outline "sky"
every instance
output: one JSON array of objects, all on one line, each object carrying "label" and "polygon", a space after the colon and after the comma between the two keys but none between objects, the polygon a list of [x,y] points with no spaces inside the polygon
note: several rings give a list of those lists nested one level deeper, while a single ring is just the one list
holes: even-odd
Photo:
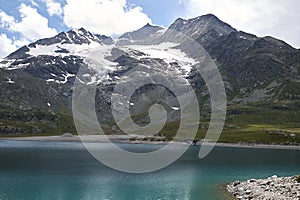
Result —
[{"label": "sky", "polygon": [[148,23],[168,27],[177,18],[191,18],[210,13],[215,15],[223,21],[228,23],[238,30],[242,30],[262,37],[269,35],[285,41],[296,48],[300,48],[300,11],[300,0],[0,0],[0,59],[17,49],[38,39],[54,36],[60,32],[83,27],[88,30],[95,33],[111,36],[117,36],[123,33],[135,30],[143,26]]}]

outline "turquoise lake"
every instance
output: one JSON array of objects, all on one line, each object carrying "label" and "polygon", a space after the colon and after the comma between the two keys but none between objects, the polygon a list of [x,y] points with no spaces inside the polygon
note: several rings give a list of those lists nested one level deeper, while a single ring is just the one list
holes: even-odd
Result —
[{"label": "turquoise lake", "polygon": [[[300,174],[300,150],[294,150],[257,149],[245,148],[216,147],[206,158],[201,160],[197,158],[199,147],[193,146],[177,161],[165,169],[150,173],[140,174],[131,174],[115,171],[101,164],[90,155],[80,143],[12,141],[4,140],[0,142],[0,200],[106,200],[153,200],[158,199],[162,200],[189,199],[217,200],[225,198],[220,191],[220,185],[236,180],[244,180],[252,178],[265,178],[275,174],[279,176],[287,176]],[[154,150],[160,146],[156,145],[136,144],[118,144],[123,148],[135,151],[147,151]],[[107,144],[102,144],[104,149]]]}]

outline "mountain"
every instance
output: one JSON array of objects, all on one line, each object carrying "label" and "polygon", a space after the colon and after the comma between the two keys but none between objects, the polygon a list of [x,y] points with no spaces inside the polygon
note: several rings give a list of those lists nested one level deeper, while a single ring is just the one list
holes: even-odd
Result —
[{"label": "mountain", "polygon": [[157,26],[150,25],[149,23],[143,27],[135,31],[126,33],[120,36],[119,39],[132,40],[141,40],[146,38],[153,34],[159,33],[159,31],[163,31],[164,29],[164,28]]},{"label": "mountain", "polygon": [[[109,133],[118,133],[118,129],[113,121],[110,99],[116,83],[121,79],[128,84],[135,79],[126,75],[133,70],[146,75],[150,73],[149,69],[165,74],[165,77],[172,79],[183,77],[186,81],[177,86],[184,88],[188,82],[197,91],[204,117],[201,123],[201,128],[206,130],[209,117],[209,93],[201,77],[193,70],[198,61],[193,56],[183,52],[194,52],[193,46],[186,47],[166,42],[172,37],[180,39],[177,33],[183,34],[197,42],[207,51],[218,67],[224,81],[228,100],[228,115],[224,132],[237,133],[233,135],[227,134],[227,139],[231,141],[236,139],[239,132],[248,133],[253,136],[245,139],[244,135],[239,140],[243,139],[249,142],[261,137],[251,132],[256,126],[255,133],[261,132],[266,138],[278,136],[280,141],[299,142],[299,136],[289,138],[289,134],[297,133],[298,116],[300,107],[300,73],[300,50],[294,48],[283,41],[269,36],[265,37],[260,37],[237,30],[213,15],[210,14],[187,20],[179,18],[167,28],[152,25],[148,24],[138,30],[126,33],[116,39],[101,35],[92,33],[82,28],[60,33],[56,36],[39,40],[19,49],[0,61],[0,134],[37,133],[55,134],[67,132],[75,132],[72,116],[71,104],[72,100],[73,86],[76,80],[84,84],[98,87],[96,98],[96,109],[101,123]],[[139,89],[131,99],[130,108],[135,122],[142,125],[149,123],[147,108],[156,102],[163,104],[168,111],[168,120],[169,128],[162,132],[170,137],[171,130],[178,125],[179,116],[177,111],[178,103],[171,92],[154,85],[148,85]],[[77,77],[78,69],[84,69],[84,73]],[[290,124],[287,128],[281,124]],[[283,120],[279,116],[287,116]],[[280,138],[283,134],[287,137]]]},{"label": "mountain", "polygon": [[211,14],[207,15],[202,16],[195,18],[186,20],[180,18],[175,21],[170,27],[170,29],[173,29],[179,32],[181,32],[198,41],[203,45],[206,43],[209,43],[220,36],[227,35],[233,32],[238,32],[228,24],[225,23],[220,20],[215,16]]}]

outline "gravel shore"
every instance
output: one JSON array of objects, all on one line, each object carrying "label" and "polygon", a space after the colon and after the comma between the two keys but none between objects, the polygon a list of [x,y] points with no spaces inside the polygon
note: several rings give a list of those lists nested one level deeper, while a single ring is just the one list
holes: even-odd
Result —
[{"label": "gravel shore", "polygon": [[[161,139],[160,141],[156,140],[152,141],[153,140],[143,140],[143,136],[137,135],[106,135],[108,136],[100,135],[86,135],[82,136],[72,135],[67,135],[65,134],[60,136],[40,136],[18,137],[0,137],[0,141],[3,140],[26,141],[30,141],[53,142],[83,142],[81,141],[87,142],[106,143],[108,142],[107,138],[112,142],[118,143],[139,144],[168,144],[168,141],[164,141],[162,137],[153,137],[157,139]],[[266,149],[277,149],[296,150],[300,150],[300,145],[280,145],[260,144],[238,143],[221,143],[201,142],[201,141],[196,144],[199,145],[212,145],[218,147],[242,148]],[[174,142],[174,141],[170,142],[171,144],[186,145],[191,145],[191,139],[189,140],[183,140]],[[135,138],[139,138],[141,139],[133,140]]]},{"label": "gravel shore", "polygon": [[237,181],[227,186],[227,191],[234,195],[236,199],[245,200],[253,199],[258,200],[300,200],[300,184],[296,180],[296,176],[290,177],[278,177],[275,175],[266,179],[251,179],[243,182]]}]

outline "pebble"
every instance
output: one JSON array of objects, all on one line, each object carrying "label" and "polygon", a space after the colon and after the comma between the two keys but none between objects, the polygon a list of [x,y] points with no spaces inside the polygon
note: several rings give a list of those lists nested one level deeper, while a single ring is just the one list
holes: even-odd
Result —
[{"label": "pebble", "polygon": [[300,200],[300,184],[296,180],[296,176],[290,177],[279,177],[274,175],[266,179],[251,179],[243,182],[237,181],[227,185],[227,190],[234,195],[236,199],[245,200],[253,199],[258,200]]}]

